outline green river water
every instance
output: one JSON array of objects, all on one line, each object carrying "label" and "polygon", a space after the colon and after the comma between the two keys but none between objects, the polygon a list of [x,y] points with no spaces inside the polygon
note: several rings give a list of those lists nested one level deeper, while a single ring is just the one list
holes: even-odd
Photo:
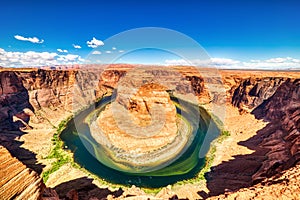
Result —
[{"label": "green river water", "polygon": [[118,163],[114,163],[104,152],[101,147],[93,138],[90,133],[89,127],[87,123],[85,123],[88,117],[97,110],[101,112],[114,98],[110,96],[103,98],[98,102],[76,115],[67,125],[60,136],[64,143],[74,154],[74,158],[75,162],[97,176],[111,183],[127,185],[134,185],[142,187],[155,188],[164,186],[175,183],[178,181],[195,177],[205,164],[205,156],[209,150],[210,144],[213,140],[219,136],[220,131],[217,125],[212,119],[205,109],[199,106],[171,96],[172,101],[174,102],[176,106],[177,114],[187,122],[190,128],[191,134],[185,149],[179,156],[166,166],[157,170],[143,173],[138,173],[134,170],[125,172],[117,169]]}]

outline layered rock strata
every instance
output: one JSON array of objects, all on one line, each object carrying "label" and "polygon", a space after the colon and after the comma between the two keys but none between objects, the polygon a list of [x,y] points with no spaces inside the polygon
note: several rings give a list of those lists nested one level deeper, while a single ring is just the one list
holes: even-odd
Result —
[{"label": "layered rock strata", "polygon": [[[117,97],[117,100],[110,105],[106,106],[105,110],[101,112],[96,122],[102,133],[97,132],[97,128],[91,128],[92,135],[97,141],[97,142],[110,149],[118,152],[118,158],[113,159],[126,159],[122,162],[128,162],[132,165],[139,165],[143,166],[158,162],[160,160],[166,161],[170,157],[176,156],[184,146],[187,141],[187,137],[188,133],[184,133],[178,134],[178,127],[185,126],[181,120],[176,117],[176,109],[164,87],[156,84],[148,84],[142,86],[137,92],[137,93],[129,98],[127,102],[121,97]],[[91,127],[96,126],[93,123]],[[123,94],[117,94],[121,96]]]},{"label": "layered rock strata", "polygon": [[239,189],[238,191],[233,192],[228,191],[221,195],[214,197],[206,198],[211,200],[222,199],[227,200],[233,199],[238,200],[253,199],[262,200],[271,199],[269,200],[276,199],[291,199],[295,200],[300,198],[300,164],[296,165],[296,166],[282,172],[271,178],[266,179],[259,183],[248,188]]},{"label": "layered rock strata", "polygon": [[17,131],[21,127],[25,127],[29,121],[30,117],[33,108],[29,102],[29,96],[27,91],[22,82],[14,72],[4,71],[6,72],[0,72],[0,131],[10,130],[10,131],[14,130]]},{"label": "layered rock strata", "polygon": [[[269,124],[248,141],[240,143],[255,151],[253,155],[245,156],[241,155],[236,160],[240,163],[251,163],[238,171],[230,165],[221,165],[213,170],[219,170],[216,174],[223,178],[221,184],[229,184],[234,182],[225,182],[230,180],[240,172],[243,181],[235,179],[236,188],[237,192],[229,192],[217,198],[233,198],[242,199],[253,196],[257,198],[271,195],[272,199],[284,194],[289,198],[297,199],[299,184],[298,174],[299,152],[299,79],[299,73],[289,74],[270,72],[249,72],[248,77],[244,77],[246,72],[232,72],[223,76],[224,85],[227,90],[228,102],[237,107],[242,113],[252,112],[257,118],[267,120]],[[24,134],[18,131],[20,127],[30,129],[30,125],[34,128],[39,127],[38,123],[43,123],[43,126],[52,127],[52,125],[58,125],[60,121],[66,117],[66,113],[71,114],[74,88],[80,94],[76,100],[79,108],[100,97],[104,94],[111,94],[120,80],[132,68],[127,66],[123,68],[119,66],[119,68],[101,70],[97,71],[81,72],[77,70],[19,70],[9,71],[1,69],[0,76],[0,138],[3,145],[16,155],[22,155],[25,160],[29,156],[19,149],[20,144],[12,146],[12,141]],[[184,84],[174,88],[183,93],[193,92],[199,96],[205,97],[203,103],[218,99],[218,95],[207,92],[206,84],[211,83],[217,85],[218,79],[207,76],[202,78],[198,75],[193,75],[187,67],[182,70]],[[31,194],[33,198],[38,198],[37,192],[40,188],[35,186],[39,185],[35,173],[19,164],[15,164],[26,172],[21,173],[24,184],[12,181],[14,185],[7,190],[0,190],[3,194],[8,191],[17,195],[23,194],[18,188],[30,188],[33,190],[25,189],[24,194]],[[149,116],[137,112],[135,101],[140,103],[139,110],[147,111],[146,105],[140,96],[136,95],[130,103],[129,99],[119,102],[123,107],[130,108],[133,117],[137,114],[145,119]],[[14,168],[5,165],[6,161],[17,163],[17,160],[6,157],[7,153],[3,153],[1,148],[1,167],[0,173]],[[224,193],[224,187],[210,195]],[[161,72],[157,71],[153,74],[158,77]],[[33,159],[31,166],[37,165]],[[237,190],[242,187],[251,187],[243,189]],[[211,183],[215,179],[212,175]],[[81,95],[87,98],[80,99]],[[82,90],[89,87],[88,91]],[[253,186],[256,182],[262,182]],[[2,185],[3,188],[10,185]],[[5,194],[7,198],[12,197]],[[167,77],[168,74],[161,74]],[[0,177],[6,177],[6,174]]]},{"label": "layered rock strata", "polygon": [[253,114],[260,118],[270,121],[268,125],[262,132],[263,137],[261,140],[260,146],[268,150],[266,155],[267,157],[260,168],[252,177],[253,181],[261,180],[266,177],[269,177],[293,166],[300,161],[300,95],[300,79],[292,80],[289,79],[279,86],[273,96],[257,107],[253,112]]},{"label": "layered rock strata", "polygon": [[235,159],[220,164],[212,168],[211,172],[207,173],[208,183],[208,187],[210,190],[210,195],[215,195],[223,193],[227,190],[237,190],[241,188],[249,187],[254,184],[273,176],[296,165],[300,160],[298,155],[300,151],[299,146],[299,105],[300,107],[299,81],[296,77],[291,79],[284,77],[267,78],[255,76],[255,78],[238,78],[232,79],[227,78],[225,81],[229,85],[228,94],[233,94],[228,99],[231,103],[239,109],[241,114],[253,114],[256,118],[265,120],[269,123],[249,139],[238,143],[253,151],[253,154],[235,156]]},{"label": "layered rock strata", "polygon": [[11,155],[3,146],[0,146],[0,161],[1,159],[0,166],[0,200],[14,199],[18,199],[22,200],[25,199],[32,200],[39,199],[41,198],[44,187],[42,180],[37,173],[32,170],[28,168],[18,160]]}]

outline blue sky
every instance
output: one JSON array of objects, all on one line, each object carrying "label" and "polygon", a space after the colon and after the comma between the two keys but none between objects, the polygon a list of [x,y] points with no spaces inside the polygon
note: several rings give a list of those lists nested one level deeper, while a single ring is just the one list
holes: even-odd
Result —
[{"label": "blue sky", "polygon": [[[195,40],[202,45],[211,57],[216,58],[229,59],[241,62],[250,62],[254,60],[264,61],[277,58],[287,58],[290,62],[293,58],[296,63],[300,57],[300,1],[283,0],[261,1],[256,0],[222,1],[215,0],[207,1],[164,1],[160,0],[132,1],[92,1],[88,0],[82,1],[55,1],[42,1],[36,0],[20,1],[13,0],[1,2],[0,13],[0,47],[4,53],[11,52],[42,52],[55,53],[62,56],[61,60],[68,60],[67,55],[77,55],[84,59],[93,49],[87,45],[87,41],[91,41],[94,37],[99,41],[103,41],[116,34],[129,29],[143,27],[162,27],[182,32]],[[24,40],[19,40],[14,36],[22,36]],[[80,45],[80,49],[74,48],[73,44]],[[32,38],[31,42],[25,39]],[[61,49],[62,53],[56,50]]]}]

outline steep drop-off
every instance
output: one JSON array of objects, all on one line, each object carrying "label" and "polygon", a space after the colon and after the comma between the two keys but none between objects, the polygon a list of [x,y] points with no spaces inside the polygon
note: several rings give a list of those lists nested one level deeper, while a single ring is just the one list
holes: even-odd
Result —
[{"label": "steep drop-off", "polygon": [[212,168],[212,171],[207,174],[208,182],[207,186],[212,196],[223,193],[226,191],[234,191],[243,188],[249,187],[254,184],[281,173],[281,172],[299,164],[299,124],[300,113],[299,109],[300,105],[299,79],[283,77],[268,78],[264,77],[248,78],[237,78],[235,80],[227,78],[225,82],[231,82],[231,87],[227,92],[232,95],[228,99],[232,104],[237,107],[242,115],[247,114],[250,112],[258,119],[262,119],[268,123],[265,127],[257,131],[257,133],[245,141],[239,142],[240,145],[252,150],[254,153],[236,156],[234,159],[220,164]]},{"label": "steep drop-off", "polygon": [[[219,164],[206,174],[208,194],[202,193],[199,187],[199,198],[222,194],[227,190],[226,194],[215,198],[238,198],[243,199],[253,196],[262,197],[266,196],[277,197],[285,193],[290,198],[295,198],[299,188],[299,182],[300,136],[300,113],[299,109],[300,105],[299,73],[295,72],[289,79],[290,74],[270,72],[264,73],[260,72],[250,77],[251,72],[238,72],[233,71],[222,74],[227,94],[228,105],[232,105],[239,109],[241,115],[252,113],[256,118],[265,120],[268,124],[249,139],[238,144],[254,151],[250,154],[237,156],[232,160]],[[37,131],[36,135],[29,131],[28,137],[24,142],[25,147],[28,141],[41,141],[40,137],[49,137],[47,141],[51,144],[51,137],[60,122],[72,113],[72,111],[83,107],[93,100],[101,97],[105,94],[110,94],[117,86],[118,82],[127,72],[130,67],[119,66],[119,68],[98,70],[95,74],[95,70],[81,72],[77,70],[39,70],[35,69],[6,71],[2,69],[0,76],[0,142],[11,154],[30,168],[40,173],[43,166],[37,163],[36,157],[40,156],[39,153],[50,149],[41,151],[36,142],[31,147],[36,150],[34,152],[24,149],[19,139],[27,135],[18,129],[32,129]],[[205,86],[214,79],[203,78],[193,74],[187,69],[181,70],[185,77],[182,85],[176,88],[183,93],[193,92],[202,98],[202,102],[207,103],[219,98],[217,93],[209,93]],[[33,172],[22,165],[21,169],[25,170],[23,180],[35,180],[31,182],[23,182],[29,185],[32,190],[26,194],[38,194],[41,186]],[[77,188],[81,195],[88,194],[91,188],[86,187],[83,189]],[[7,170],[15,171],[11,166],[1,165],[0,172]],[[1,163],[5,164],[9,159],[1,154]],[[12,189],[7,191],[21,191],[17,188],[9,187]],[[15,178],[10,181],[18,186],[18,181],[14,182]],[[73,93],[80,95],[74,99]],[[133,192],[129,195],[139,195]],[[62,185],[60,191],[65,190]],[[171,197],[176,194],[170,192]],[[84,96],[93,98],[80,98]],[[1,176],[3,182],[5,176]],[[50,129],[44,130],[45,126]],[[243,78],[246,73],[248,77]],[[16,158],[13,162],[17,162]]]},{"label": "steep drop-off", "polygon": [[29,96],[27,91],[22,82],[14,72],[0,72],[0,131],[9,130],[19,130],[20,127],[24,127],[29,121],[29,116],[31,113],[32,107],[29,102]]},{"label": "steep drop-off", "polygon": [[0,73],[0,199],[36,199],[40,197],[44,187],[41,179],[36,172],[41,172],[41,165],[36,163],[36,154],[20,146],[23,144],[18,139],[25,133],[20,130],[31,129],[28,125],[31,115],[33,115],[33,107],[30,105],[28,92],[22,82],[14,72],[6,71]]}]

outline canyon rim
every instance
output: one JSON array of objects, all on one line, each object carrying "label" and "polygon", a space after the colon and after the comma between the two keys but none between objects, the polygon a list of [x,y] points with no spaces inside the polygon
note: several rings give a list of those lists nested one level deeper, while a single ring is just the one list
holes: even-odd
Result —
[{"label": "canyon rim", "polygon": [[[96,81],[98,87],[94,91],[85,90],[85,96],[92,95],[97,99],[112,95],[117,84],[121,77],[125,75],[132,65],[115,65],[99,72],[99,77],[93,76],[93,73],[83,73],[76,69],[59,70],[33,69],[1,69],[1,144],[4,153],[0,155],[3,160],[1,168],[2,177],[1,195],[3,199],[28,196],[43,198],[74,198],[79,197],[83,199],[96,198],[109,198],[130,199],[132,195],[138,198],[187,198],[191,199],[210,198],[241,198],[253,195],[263,198],[265,194],[273,198],[285,195],[289,198],[296,199],[299,187],[299,177],[297,173],[299,158],[299,72],[272,72],[225,70],[220,71],[226,92],[226,115],[223,127],[230,135],[225,133],[216,139],[210,147],[213,153],[206,156],[208,168],[203,175],[204,179],[198,178],[183,180],[182,184],[175,184],[164,187],[151,192],[128,184],[124,187],[118,184],[114,186],[94,175],[74,161],[74,155],[60,139],[59,135],[66,124],[62,122],[73,115],[73,102],[72,91],[77,90],[79,86],[74,83],[83,78]],[[210,111],[210,101],[218,101],[218,96],[207,92],[206,87],[213,80],[206,80],[198,74],[193,74],[190,67],[179,66],[181,72],[186,81],[183,87],[179,87],[181,92],[194,91],[200,99],[204,108]],[[148,118],[145,102],[137,95],[134,99],[137,103],[126,104],[134,112],[145,112],[139,117]],[[158,92],[162,102],[169,102],[168,93]],[[143,92],[150,92],[146,89],[151,87],[159,91],[166,91],[160,86],[148,85]],[[82,99],[76,103],[82,107],[88,106],[87,102]],[[17,171],[13,166],[21,165],[25,166]],[[6,176],[7,173],[17,173],[18,176]],[[118,96],[119,102],[127,102]],[[174,107],[167,110],[174,113]],[[21,179],[24,185],[18,184]],[[22,175],[24,178],[16,178]],[[44,177],[44,181],[39,177]]]}]

